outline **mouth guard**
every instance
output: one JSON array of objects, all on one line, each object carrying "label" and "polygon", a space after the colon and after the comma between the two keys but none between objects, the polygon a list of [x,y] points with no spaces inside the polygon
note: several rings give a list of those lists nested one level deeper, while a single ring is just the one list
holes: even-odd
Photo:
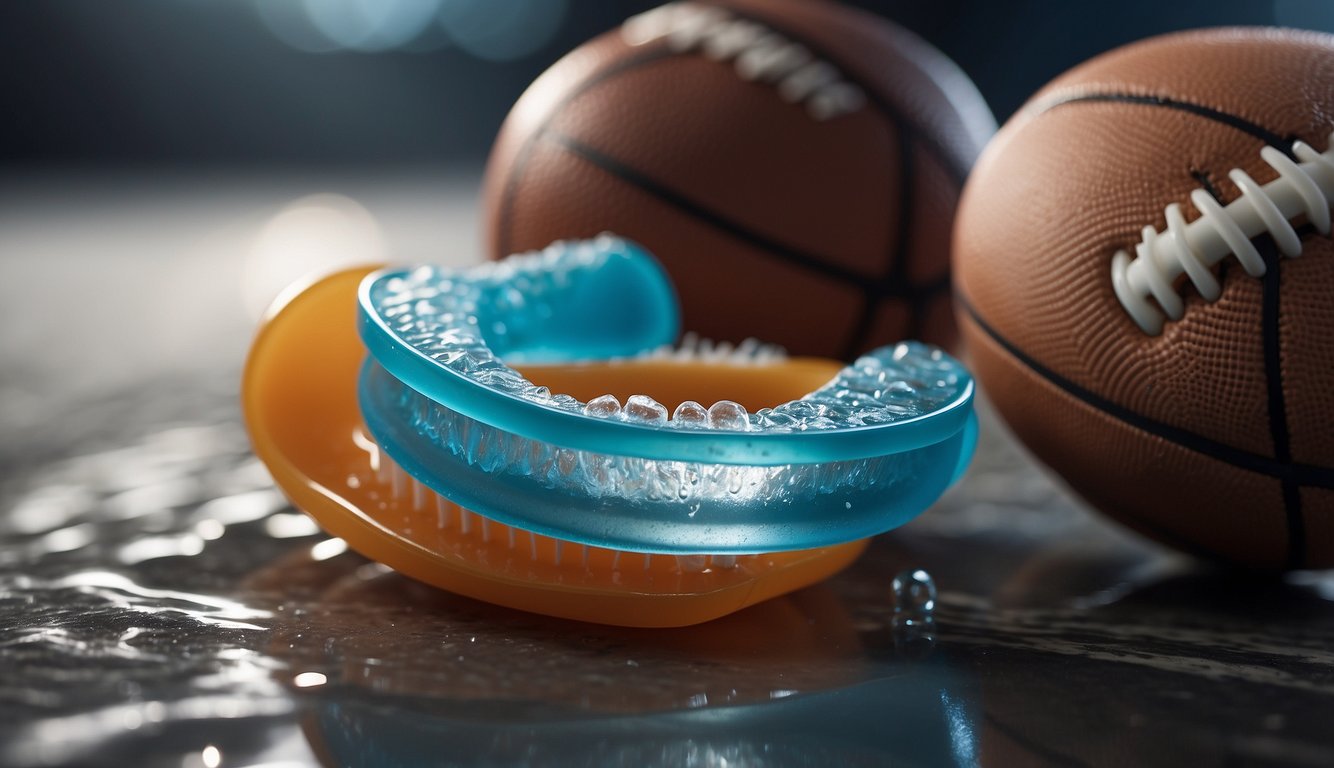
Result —
[{"label": "mouth guard", "polygon": [[533,383],[501,359],[560,361],[632,355],[670,344],[676,335],[676,303],[667,277],[646,253],[627,242],[606,237],[461,272],[429,267],[378,272],[362,283],[359,299],[360,332],[370,354],[361,376],[361,409],[373,436],[397,465],[444,497],[496,521],[578,543],[638,552],[747,554],[829,546],[873,535],[905,523],[936,499],[967,459],[973,383],[963,366],[936,349],[912,342],[875,350],[802,398],[750,413],[736,402],[681,406],[670,419],[667,407],[645,394],[584,401]]},{"label": "mouth guard", "polygon": [[[867,537],[904,523],[929,505],[963,471],[976,441],[972,379],[957,362],[933,348],[911,343],[878,350],[846,368],[818,359],[788,359],[758,344],[669,347],[677,332],[677,310],[671,284],[655,260],[631,243],[605,237],[460,271],[426,268],[340,272],[288,297],[262,325],[247,363],[242,399],[255,450],[293,503],[355,549],[420,580],[472,597],[549,615],[631,626],[678,626],[705,621],[827,577],[857,558]],[[687,397],[732,396],[707,408]],[[659,400],[682,403],[671,416]]]}]

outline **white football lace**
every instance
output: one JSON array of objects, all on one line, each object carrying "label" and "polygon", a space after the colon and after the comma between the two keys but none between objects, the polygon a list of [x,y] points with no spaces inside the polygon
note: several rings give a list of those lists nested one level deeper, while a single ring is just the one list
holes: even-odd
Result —
[{"label": "white football lace", "polygon": [[[1302,215],[1321,235],[1331,233],[1331,205],[1334,200],[1334,133],[1330,133],[1328,149],[1323,153],[1298,140],[1291,147],[1297,161],[1270,145],[1261,150],[1261,158],[1279,174],[1277,178],[1262,186],[1239,168],[1227,174],[1243,194],[1224,207],[1206,189],[1194,189],[1189,198],[1201,215],[1187,225],[1179,203],[1166,206],[1166,230],[1161,233],[1146,225],[1133,258],[1124,250],[1116,252],[1112,264],[1112,280],[1117,298],[1139,327],[1148,335],[1160,334],[1166,319],[1179,320],[1184,312],[1184,302],[1173,284],[1184,273],[1205,300],[1214,301],[1221,295],[1221,286],[1211,267],[1234,255],[1248,274],[1258,278],[1267,272],[1264,259],[1251,239],[1265,233],[1271,234],[1281,254],[1289,258],[1299,256],[1303,245],[1292,220]],[[1150,295],[1156,300],[1158,308],[1149,302]]]},{"label": "white football lace", "polygon": [[672,49],[681,53],[698,50],[715,61],[733,60],[735,71],[744,79],[775,83],[782,98],[793,103],[804,104],[808,113],[816,120],[827,120],[856,111],[866,103],[865,94],[830,63],[816,58],[809,50],[762,24],[735,16],[721,8],[676,1],[629,18],[622,27],[622,37],[629,45],[642,45],[665,38]]}]

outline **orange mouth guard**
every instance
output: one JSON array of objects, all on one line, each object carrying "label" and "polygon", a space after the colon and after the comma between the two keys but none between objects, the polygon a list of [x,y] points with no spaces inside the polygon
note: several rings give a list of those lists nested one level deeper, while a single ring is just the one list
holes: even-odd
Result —
[{"label": "orange mouth guard", "polygon": [[850,564],[864,549],[868,537],[902,524],[924,510],[963,472],[976,442],[972,379],[958,362],[926,344],[906,343],[874,351],[847,367],[829,360],[787,357],[775,348],[750,341],[735,347],[687,339],[676,346],[678,311],[671,283],[657,261],[630,242],[606,236],[462,270],[428,267],[342,271],[281,297],[260,327],[247,361],[242,390],[244,414],[255,451],[292,503],[362,554],[433,586],[487,602],[564,618],[635,627],[682,626],[707,621],[826,578]]}]

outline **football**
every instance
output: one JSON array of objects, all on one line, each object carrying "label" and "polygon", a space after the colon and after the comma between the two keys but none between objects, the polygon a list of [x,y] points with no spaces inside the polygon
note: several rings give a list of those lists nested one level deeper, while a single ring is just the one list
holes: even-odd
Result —
[{"label": "football", "polygon": [[1334,36],[1289,30],[1234,28],[1173,34],[1130,45],[1080,65],[1043,88],[1005,125],[980,159],[962,197],[955,235],[956,300],[963,336],[981,386],[1022,441],[1092,505],[1146,536],[1210,559],[1264,569],[1334,567],[1334,249],[1330,237],[1330,201],[1334,196]]}]

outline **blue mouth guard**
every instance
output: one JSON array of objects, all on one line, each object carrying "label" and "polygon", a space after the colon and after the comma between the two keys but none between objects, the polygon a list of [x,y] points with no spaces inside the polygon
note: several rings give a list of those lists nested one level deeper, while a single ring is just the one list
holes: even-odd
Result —
[{"label": "blue mouth guard", "polygon": [[461,506],[503,523],[575,543],[629,551],[680,554],[748,554],[830,546],[867,537],[903,524],[926,508],[961,474],[973,452],[976,436],[972,378],[959,362],[933,347],[913,342],[884,347],[862,357],[821,388],[797,400],[751,413],[729,402],[708,411],[683,405],[671,420],[665,407],[641,395],[630,398],[624,409],[610,396],[585,402],[534,385],[503,361],[568,362],[633,357],[671,344],[676,338],[679,314],[673,289],[662,267],[640,247],[604,235],[463,270],[427,266],[379,271],[366,277],[359,290],[359,331],[369,352],[359,380],[359,402],[366,425],[386,454],[411,476]]}]

